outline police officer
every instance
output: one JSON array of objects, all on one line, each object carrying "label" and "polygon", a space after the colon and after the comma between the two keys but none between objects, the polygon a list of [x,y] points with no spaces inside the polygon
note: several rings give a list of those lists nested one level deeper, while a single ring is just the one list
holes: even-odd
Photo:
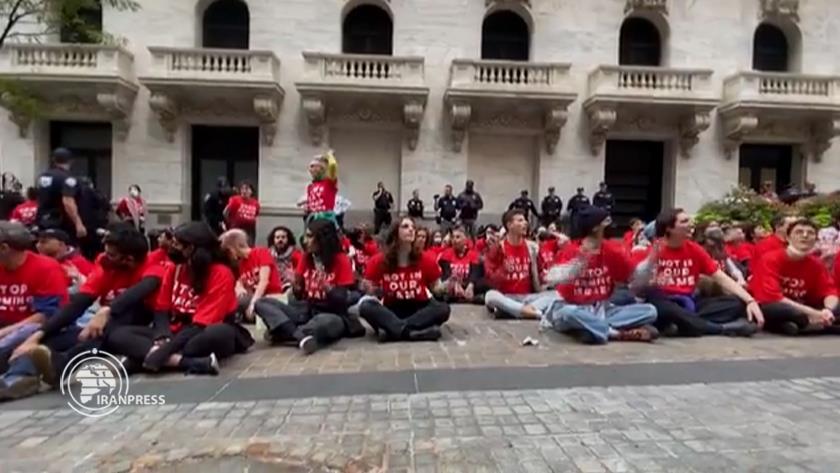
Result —
[{"label": "police officer", "polygon": [[591,205],[589,198],[584,195],[584,187],[579,187],[576,194],[569,200],[568,204],[567,209],[570,214],[572,218],[581,210]]},{"label": "police officer", "polygon": [[458,200],[453,194],[453,189],[451,185],[445,185],[444,196],[434,196],[435,203],[434,208],[438,214],[437,218],[437,222],[440,226],[442,232],[447,233],[455,224],[455,220],[457,216],[458,206]]},{"label": "police officer", "polygon": [[474,190],[474,182],[471,180],[466,180],[465,189],[458,197],[458,207],[460,211],[459,217],[468,234],[472,237],[476,236],[475,227],[475,223],[478,218],[479,211],[483,209],[483,200],[480,194]]},{"label": "police officer", "polygon": [[542,225],[547,227],[552,223],[556,223],[561,215],[563,207],[563,203],[561,198],[555,194],[555,187],[548,187],[548,195],[543,200],[541,205],[542,215]]},{"label": "police officer", "polygon": [[212,229],[219,235],[225,231],[224,222],[224,209],[226,208],[228,200],[232,194],[232,190],[225,176],[217,178],[216,189],[208,193],[204,196],[203,207],[203,212],[205,220]]},{"label": "police officer", "polygon": [[38,196],[38,207],[36,223],[40,230],[59,229],[67,233],[71,239],[71,243],[76,244],[87,236],[88,232],[80,215],[78,204],[81,191],[80,184],[77,179],[70,174],[72,155],[71,151],[65,148],[56,148],[52,154],[51,167],[37,178]]},{"label": "police officer", "polygon": [[417,219],[422,219],[424,214],[424,205],[423,201],[419,198],[419,190],[416,189],[412,191],[412,197],[409,201],[407,205],[408,211],[408,216]]},{"label": "police officer", "polygon": [[601,182],[599,186],[599,190],[593,197],[593,205],[603,209],[610,213],[612,213],[614,207],[615,201],[614,197],[609,190],[607,185],[605,182]]},{"label": "police officer", "polygon": [[374,202],[374,233],[379,234],[382,227],[384,226],[387,228],[391,223],[391,216],[390,212],[394,202],[393,196],[384,186],[383,182],[377,182],[377,190],[371,195]]},{"label": "police officer", "polygon": [[526,220],[530,223],[530,217],[532,213],[537,218],[539,218],[539,214],[533,201],[529,198],[529,194],[527,190],[522,190],[519,197],[512,202],[509,207],[509,210],[516,209],[522,210],[525,214]]}]

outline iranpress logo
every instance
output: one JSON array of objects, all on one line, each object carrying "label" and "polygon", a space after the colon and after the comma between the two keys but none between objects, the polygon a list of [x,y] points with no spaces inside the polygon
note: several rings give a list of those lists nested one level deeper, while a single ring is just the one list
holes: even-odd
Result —
[{"label": "iranpress logo", "polygon": [[78,354],[67,364],[62,373],[60,383],[60,391],[68,400],[69,407],[81,415],[96,418],[105,416],[114,412],[122,405],[165,405],[165,395],[129,395],[129,377],[122,363],[114,355],[96,348]]}]

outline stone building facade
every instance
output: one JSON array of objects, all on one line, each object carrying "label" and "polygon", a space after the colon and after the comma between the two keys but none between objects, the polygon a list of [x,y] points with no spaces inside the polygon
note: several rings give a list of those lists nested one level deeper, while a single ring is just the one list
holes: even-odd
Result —
[{"label": "stone building facade", "polygon": [[133,182],[141,186],[159,226],[195,217],[202,196],[219,176],[256,181],[263,210],[261,229],[281,221],[299,223],[298,201],[308,180],[307,165],[312,156],[333,147],[341,165],[340,192],[352,201],[356,218],[370,216],[371,194],[380,180],[392,191],[402,210],[416,188],[431,210],[432,196],[451,183],[457,191],[471,178],[485,198],[487,220],[495,219],[523,189],[538,201],[552,185],[565,201],[581,186],[591,195],[604,179],[616,194],[618,218],[651,217],[663,206],[677,205],[692,211],[739,183],[752,186],[815,183],[819,190],[833,190],[840,181],[840,147],[830,145],[840,128],[840,7],[835,0],[143,0],[137,13],[104,9],[99,16],[105,31],[124,40],[122,46],[81,45],[48,38],[39,44],[7,44],[0,52],[0,77],[18,79],[44,99],[48,110],[35,121],[10,111],[0,116],[0,167],[29,183],[47,163],[50,148],[67,145],[83,158],[75,166],[117,199]]}]

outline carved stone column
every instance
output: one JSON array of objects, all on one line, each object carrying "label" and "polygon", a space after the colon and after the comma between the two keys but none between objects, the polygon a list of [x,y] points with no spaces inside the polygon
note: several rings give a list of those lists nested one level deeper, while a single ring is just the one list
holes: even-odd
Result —
[{"label": "carved stone column", "polygon": [[462,102],[454,102],[450,104],[450,117],[452,130],[453,148],[456,152],[460,152],[462,149],[464,139],[466,135],[471,117],[472,111],[470,104]]},{"label": "carved stone column", "polygon": [[600,154],[609,132],[615,124],[617,119],[617,111],[615,107],[603,105],[591,108],[587,111],[590,131],[590,143],[592,154],[596,155]]},{"label": "carved stone column", "polygon": [[419,101],[409,101],[403,105],[403,120],[406,130],[408,141],[408,146],[411,151],[416,149],[419,137],[419,132],[424,112],[424,104]]},{"label": "carved stone column", "polygon": [[691,150],[699,141],[699,134],[708,129],[711,123],[711,119],[710,112],[697,112],[685,117],[681,120],[679,125],[680,147],[681,153],[683,157],[689,157]]},{"label": "carved stone column", "polygon": [[545,122],[544,135],[547,153],[553,154],[559,141],[562,129],[568,119],[568,114],[567,110],[558,107],[554,107],[547,110],[544,118]]},{"label": "carved stone column", "polygon": [[326,123],[326,109],[324,101],[321,97],[312,97],[302,97],[302,106],[308,123],[310,138],[314,146],[319,146],[323,142]]},{"label": "carved stone column", "polygon": [[745,137],[754,131],[758,127],[759,121],[757,116],[752,113],[744,113],[724,117],[724,151],[727,159],[731,159],[742,143]]},{"label": "carved stone column", "polygon": [[173,143],[175,134],[177,130],[177,120],[179,109],[177,102],[168,95],[161,93],[157,93],[153,92],[150,98],[150,108],[157,116],[159,123],[165,134],[168,141]]}]

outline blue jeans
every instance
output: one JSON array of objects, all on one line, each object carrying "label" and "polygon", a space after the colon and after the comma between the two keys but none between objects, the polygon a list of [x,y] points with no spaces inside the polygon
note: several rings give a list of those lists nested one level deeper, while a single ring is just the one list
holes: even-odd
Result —
[{"label": "blue jeans", "polygon": [[656,310],[652,305],[639,303],[622,306],[618,306],[608,303],[601,305],[580,305],[557,303],[552,305],[550,310],[544,316],[542,325],[547,325],[560,332],[580,330],[590,333],[597,343],[606,343],[612,331],[632,328],[654,323],[657,316]]},{"label": "blue jeans", "polygon": [[520,295],[506,295],[496,290],[489,290],[485,296],[485,305],[489,308],[494,309],[512,318],[522,318],[522,309],[527,305],[531,305],[544,314],[552,305],[556,301],[560,300],[559,294],[554,290],[537,293]]}]

